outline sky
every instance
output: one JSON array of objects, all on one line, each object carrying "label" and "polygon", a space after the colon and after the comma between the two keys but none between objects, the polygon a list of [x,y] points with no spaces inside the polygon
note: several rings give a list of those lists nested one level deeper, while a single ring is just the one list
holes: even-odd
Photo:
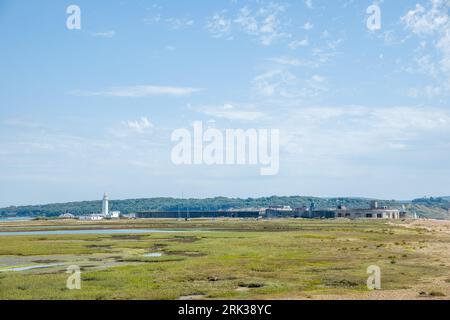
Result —
[{"label": "sky", "polygon": [[[265,1],[261,0],[199,1],[164,0],[158,1],[43,0],[39,1],[0,0],[0,206],[35,204],[100,199],[106,190],[112,199],[159,197],[201,198],[218,196],[251,197],[278,195],[297,195],[331,197],[351,196],[390,199],[412,199],[417,197],[450,195],[450,0],[378,0],[327,0]],[[195,121],[215,129],[280,129],[280,166],[277,175],[263,176],[256,165],[175,165],[171,158],[174,142],[170,138],[175,129],[190,129]],[[81,9],[81,29],[68,30],[66,22],[70,15],[66,11],[71,4]],[[367,7],[377,4],[381,14],[380,29],[369,29]]]}]

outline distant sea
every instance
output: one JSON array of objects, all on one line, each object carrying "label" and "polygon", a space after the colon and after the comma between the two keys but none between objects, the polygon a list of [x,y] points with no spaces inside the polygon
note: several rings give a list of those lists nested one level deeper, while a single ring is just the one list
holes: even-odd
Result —
[{"label": "distant sea", "polygon": [[28,221],[34,219],[33,217],[0,217],[0,221]]}]

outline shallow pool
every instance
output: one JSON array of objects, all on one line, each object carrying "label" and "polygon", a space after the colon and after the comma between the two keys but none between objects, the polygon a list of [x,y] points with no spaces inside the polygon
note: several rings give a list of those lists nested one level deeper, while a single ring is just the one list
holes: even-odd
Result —
[{"label": "shallow pool", "polygon": [[51,264],[49,265],[38,265],[21,267],[11,268],[1,269],[0,272],[16,272],[32,270],[37,269],[44,269],[58,266],[62,266],[65,264]]},{"label": "shallow pool", "polygon": [[29,221],[35,219],[32,217],[0,217],[0,222],[8,222],[25,221]]},{"label": "shallow pool", "polygon": [[147,257],[162,257],[163,254],[161,253],[147,253],[149,254],[145,254],[142,256]]}]

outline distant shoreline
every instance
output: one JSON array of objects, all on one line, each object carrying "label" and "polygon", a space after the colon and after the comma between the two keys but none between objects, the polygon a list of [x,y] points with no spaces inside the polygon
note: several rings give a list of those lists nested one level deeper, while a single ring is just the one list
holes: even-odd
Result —
[{"label": "distant shoreline", "polygon": [[0,216],[0,222],[5,221],[30,221],[36,219],[36,217],[4,217]]}]

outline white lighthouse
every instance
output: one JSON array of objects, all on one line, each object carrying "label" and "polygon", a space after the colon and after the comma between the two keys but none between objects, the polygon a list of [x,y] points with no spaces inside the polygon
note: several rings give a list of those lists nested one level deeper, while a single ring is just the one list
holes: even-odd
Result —
[{"label": "white lighthouse", "polygon": [[108,217],[109,215],[109,197],[107,193],[105,193],[103,197],[102,214],[103,216]]}]

